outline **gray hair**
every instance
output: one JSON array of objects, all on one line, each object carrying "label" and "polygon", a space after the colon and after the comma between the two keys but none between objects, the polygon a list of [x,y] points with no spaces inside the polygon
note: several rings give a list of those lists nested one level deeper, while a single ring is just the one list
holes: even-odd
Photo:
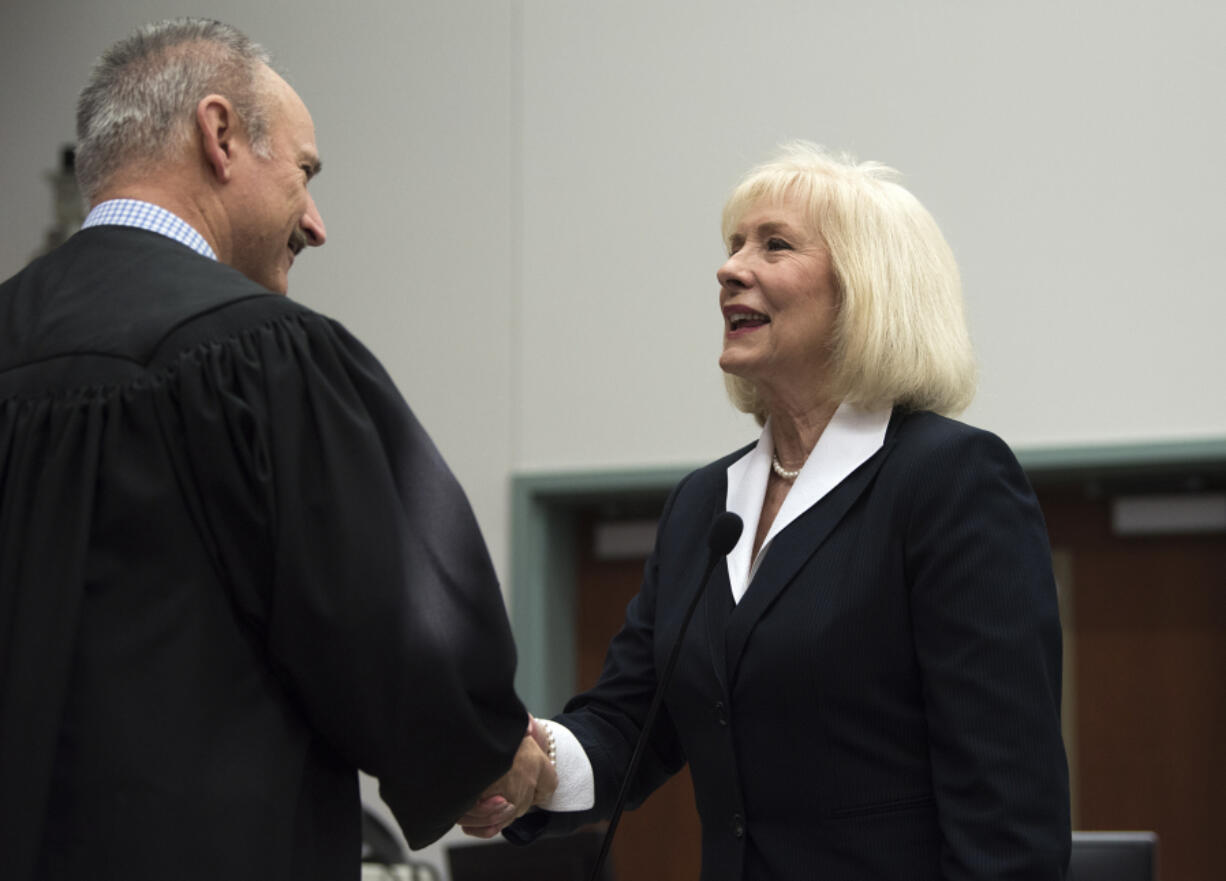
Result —
[{"label": "gray hair", "polygon": [[232,26],[206,19],[178,18],[145,25],[107,50],[96,63],[78,102],[75,172],[83,195],[91,202],[114,173],[130,163],[157,160],[182,143],[192,123],[197,103],[208,94],[222,94],[231,101],[255,152],[268,155],[267,100],[258,79],[262,66],[270,64],[267,52]]}]

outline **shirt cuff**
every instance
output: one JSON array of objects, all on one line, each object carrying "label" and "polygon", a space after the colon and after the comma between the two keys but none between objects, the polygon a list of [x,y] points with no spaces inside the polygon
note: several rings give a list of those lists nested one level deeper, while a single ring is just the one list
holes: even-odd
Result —
[{"label": "shirt cuff", "polygon": [[552,797],[541,806],[544,810],[556,812],[571,812],[591,809],[595,803],[595,791],[594,774],[589,758],[579,741],[569,729],[555,721],[547,721],[554,736],[556,751],[556,766],[558,785]]}]

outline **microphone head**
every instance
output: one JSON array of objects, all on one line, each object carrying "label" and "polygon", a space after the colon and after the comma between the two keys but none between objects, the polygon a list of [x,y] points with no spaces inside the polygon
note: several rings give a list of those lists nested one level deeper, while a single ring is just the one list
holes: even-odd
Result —
[{"label": "microphone head", "polygon": [[709,532],[708,545],[711,552],[718,555],[727,555],[737,543],[743,530],[743,521],[737,514],[725,511],[718,516],[714,521]]}]

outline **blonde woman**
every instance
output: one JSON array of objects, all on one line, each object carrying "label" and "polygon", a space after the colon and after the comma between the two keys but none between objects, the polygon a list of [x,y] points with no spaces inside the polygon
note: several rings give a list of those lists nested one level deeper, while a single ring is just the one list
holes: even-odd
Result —
[{"label": "blonde woman", "polygon": [[633,806],[688,762],[702,821],[703,881],[1060,879],[1069,853],[1068,783],[1060,726],[1060,627],[1047,538],[1039,507],[1015,456],[997,436],[951,419],[972,399],[976,377],[954,257],[931,216],[884,166],[833,156],[810,144],[796,144],[747,175],[726,203],[722,225],[729,258],[717,272],[724,341],[720,360],[733,402],[762,425],[757,441],[685,477],[667,502],[642,587],[610,647],[602,678],[547,725],[556,743],[560,784],[551,801],[508,828],[507,837],[523,842],[608,816],[685,607],[702,575],[709,525],[725,510],[741,516],[745,531],[701,599],[629,797]]}]

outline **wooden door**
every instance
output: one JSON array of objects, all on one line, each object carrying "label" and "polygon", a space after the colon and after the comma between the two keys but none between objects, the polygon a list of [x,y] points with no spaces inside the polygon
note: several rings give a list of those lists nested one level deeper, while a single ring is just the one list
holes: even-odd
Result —
[{"label": "wooden door", "polygon": [[1120,537],[1110,529],[1110,498],[1090,498],[1081,490],[1053,490],[1040,493],[1054,550],[1067,559],[1066,644],[1070,653],[1066,686],[1072,693],[1072,726],[1066,733],[1070,755],[1075,757],[1075,828],[1091,830],[1153,830],[1159,835],[1159,876],[1182,881],[1215,881],[1221,877],[1218,836],[1226,816],[1220,802],[1226,787],[1226,538],[1223,534]]},{"label": "wooden door", "polygon": [[[634,881],[638,879],[668,879],[672,881],[697,881],[700,870],[700,828],[688,767],[652,795],[639,809],[623,814],[609,855],[617,881]],[[616,559],[597,559],[594,534],[599,519],[594,515],[586,515],[580,529],[578,620],[577,625],[577,683],[580,690],[595,684],[602,669],[606,648],[622,624],[626,605],[640,587],[646,555]]]},{"label": "wooden door", "polygon": [[[1039,490],[1061,576],[1067,660],[1065,687],[1069,694],[1065,735],[1073,767],[1074,828],[1093,830],[1153,830],[1158,834],[1161,877],[1183,881],[1216,881],[1220,876],[1217,839],[1226,816],[1219,803],[1226,788],[1226,535],[1120,538],[1110,531],[1110,497],[1092,498],[1080,483]],[[621,822],[611,857],[619,879],[657,878],[698,879],[700,829],[688,774],[682,774]],[[644,559],[601,560],[593,552],[593,529],[600,515],[588,511],[579,528],[578,683],[582,689],[597,681],[607,644],[621,624],[626,603],[638,591]]]}]

